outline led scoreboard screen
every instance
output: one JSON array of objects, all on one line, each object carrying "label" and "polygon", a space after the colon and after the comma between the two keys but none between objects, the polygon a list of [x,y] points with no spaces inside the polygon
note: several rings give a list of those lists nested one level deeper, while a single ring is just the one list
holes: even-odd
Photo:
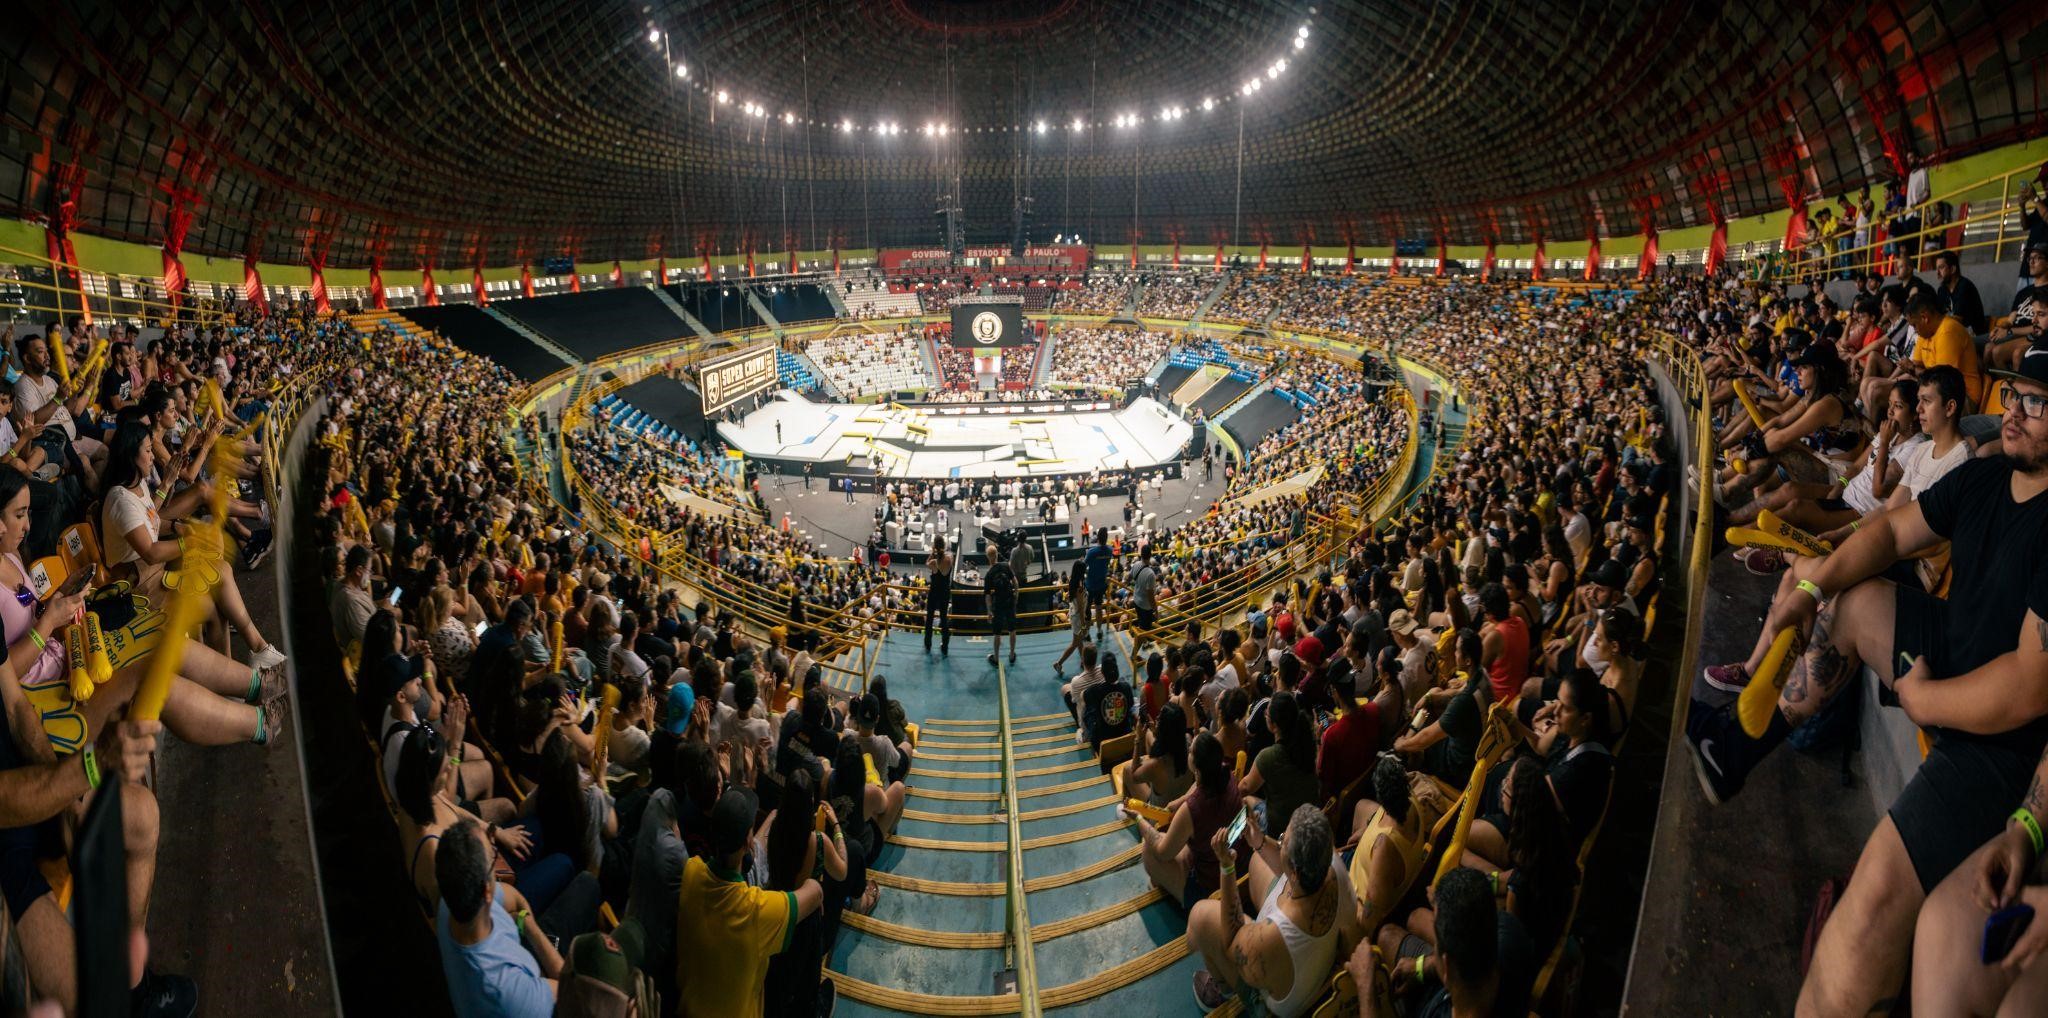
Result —
[{"label": "led scoreboard screen", "polygon": [[988,348],[1018,346],[1033,341],[1024,320],[1020,298],[999,301],[956,301],[952,306],[952,345],[959,347]]},{"label": "led scoreboard screen", "polygon": [[740,400],[769,388],[777,380],[775,345],[771,342],[765,342],[747,350],[701,364],[697,369],[705,414],[714,414]]}]

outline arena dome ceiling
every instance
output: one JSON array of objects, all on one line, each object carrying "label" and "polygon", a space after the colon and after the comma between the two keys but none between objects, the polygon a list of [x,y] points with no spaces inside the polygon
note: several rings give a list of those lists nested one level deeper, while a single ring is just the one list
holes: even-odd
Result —
[{"label": "arena dome ceiling", "polygon": [[854,4],[773,0],[398,0],[171,0],[28,5],[0,29],[7,55],[0,195],[16,216],[55,217],[69,196],[77,230],[155,244],[181,209],[192,216],[187,251],[304,263],[324,249],[328,264],[501,264],[565,253],[589,260],[725,251],[935,244],[944,196],[957,194],[970,241],[1007,241],[1018,198],[1032,198],[1031,239],[1077,234],[1092,242],[1300,244],[1382,246],[1399,237],[1473,243],[1640,233],[1645,216],[1666,229],[1785,207],[1785,189],[1812,196],[1891,178],[1910,152],[1942,159],[2041,134],[2048,81],[2048,7],[1987,0],[1923,3],[1572,3],[1208,0],[873,0]]}]

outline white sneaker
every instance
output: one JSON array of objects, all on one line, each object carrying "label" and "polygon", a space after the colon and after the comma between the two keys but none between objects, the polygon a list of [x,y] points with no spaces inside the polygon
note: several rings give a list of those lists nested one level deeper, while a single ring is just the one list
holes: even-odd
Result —
[{"label": "white sneaker", "polygon": [[286,655],[273,643],[260,650],[253,653],[250,660],[251,666],[259,670],[265,670],[277,667],[288,661]]}]

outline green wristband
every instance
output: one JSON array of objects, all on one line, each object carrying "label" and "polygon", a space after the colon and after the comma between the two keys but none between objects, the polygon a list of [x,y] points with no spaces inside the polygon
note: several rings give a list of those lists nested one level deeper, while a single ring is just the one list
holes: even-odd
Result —
[{"label": "green wristband", "polygon": [[2018,822],[2027,833],[2036,856],[2040,856],[2044,850],[2044,835],[2040,824],[2028,809],[2021,807],[2014,811],[2010,819]]},{"label": "green wristband", "polygon": [[1417,983],[1425,982],[1425,971],[1426,955],[1418,955],[1415,960],[1415,976]]},{"label": "green wristband", "polygon": [[1801,580],[1796,583],[1796,589],[1804,592],[1811,596],[1817,605],[1825,601],[1825,596],[1818,585],[1809,580]]},{"label": "green wristband", "polygon": [[[80,755],[85,774],[90,788],[97,789],[101,785],[102,777],[96,761],[96,753],[93,747],[87,746],[80,750]],[[2039,850],[2039,838],[2038,827],[2034,828],[2037,853]]]}]

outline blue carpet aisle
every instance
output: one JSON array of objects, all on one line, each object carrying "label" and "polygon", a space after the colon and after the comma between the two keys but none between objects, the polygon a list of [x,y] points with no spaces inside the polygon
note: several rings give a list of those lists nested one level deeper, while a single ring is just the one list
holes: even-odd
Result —
[{"label": "blue carpet aisle", "polygon": [[[916,636],[897,633],[883,644],[876,669],[923,730],[904,819],[872,872],[884,888],[872,917],[851,917],[830,961],[832,972],[843,975],[839,1015],[1015,1013],[1017,997],[995,997],[997,973],[1016,968],[1007,931],[1007,825],[1003,810],[999,681],[986,638],[955,638],[952,657],[926,656]],[[1181,909],[1150,886],[1138,859],[1136,830],[1118,815],[1113,787],[1085,746],[1078,745],[1051,666],[1067,643],[1065,633],[1022,637],[1016,663],[1006,668],[1027,907],[1040,1000],[1048,1014],[1200,1014],[1188,987],[1196,960],[1185,952]]]}]

